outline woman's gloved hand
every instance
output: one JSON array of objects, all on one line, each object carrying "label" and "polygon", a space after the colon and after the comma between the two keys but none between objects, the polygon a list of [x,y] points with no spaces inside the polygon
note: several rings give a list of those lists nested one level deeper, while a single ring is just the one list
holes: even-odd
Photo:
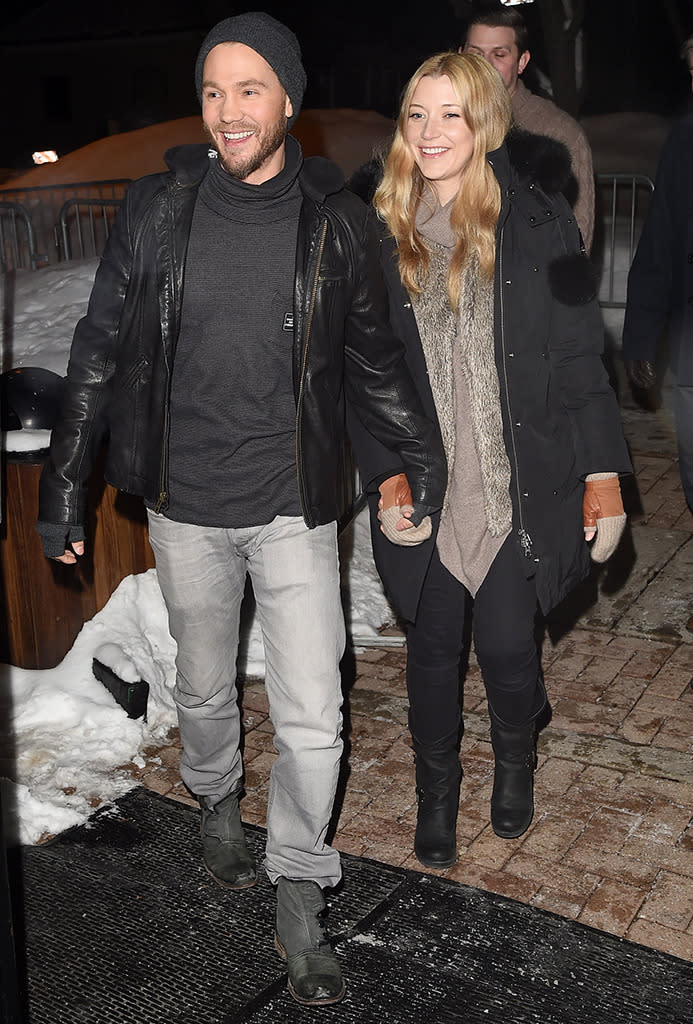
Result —
[{"label": "woman's gloved hand", "polygon": [[[417,516],[410,488],[405,473],[400,473],[385,480],[379,487],[380,495],[378,518],[381,524],[381,530],[392,543],[404,546],[410,546],[419,544],[431,536],[432,526],[429,515]],[[414,525],[419,518],[419,525]]]},{"label": "woman's gloved hand", "polygon": [[597,534],[590,553],[593,561],[600,563],[605,562],[615,551],[625,527],[626,517],[623,506],[618,475],[614,473],[594,473],[586,476],[583,503],[583,519],[586,542],[591,540]]}]

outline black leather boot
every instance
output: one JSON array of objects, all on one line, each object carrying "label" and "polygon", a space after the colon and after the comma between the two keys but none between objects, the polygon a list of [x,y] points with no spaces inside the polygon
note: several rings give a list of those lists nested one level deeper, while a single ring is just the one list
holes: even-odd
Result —
[{"label": "black leather boot", "polygon": [[537,763],[536,744],[538,729],[537,724],[550,710],[542,673],[538,677],[533,713],[529,721],[520,725],[510,725],[499,718],[490,705],[491,740],[495,759],[494,782],[491,800],[491,822],[494,832],[501,838],[517,838],[526,832],[532,821],[534,813],[534,774]]},{"label": "black leather boot", "polygon": [[423,744],[412,734],[415,757],[418,806],[414,851],[417,858],[423,865],[432,868],[443,868],[451,866],[457,858],[456,825],[462,769],[459,759],[458,730],[432,744]]},{"label": "black leather boot", "polygon": [[533,784],[536,765],[536,724],[534,720],[522,726],[509,726],[503,723],[491,711],[491,738],[495,759],[494,783],[491,801],[491,822],[494,832],[501,838],[515,838],[520,836],[529,828],[534,814]]}]

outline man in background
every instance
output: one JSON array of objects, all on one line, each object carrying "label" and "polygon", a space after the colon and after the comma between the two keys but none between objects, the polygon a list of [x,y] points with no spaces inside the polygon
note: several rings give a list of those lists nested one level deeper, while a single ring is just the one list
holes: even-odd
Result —
[{"label": "man in background", "polygon": [[[681,481],[689,508],[693,511],[693,115],[687,115],[674,126],[663,147],[657,172],[655,189],[629,275],[623,338],[623,357],[631,383],[641,391],[650,392],[657,383],[656,359],[659,345],[666,335],[668,340],[670,365],[674,378],[674,410]],[[682,46],[681,54],[691,72],[693,90],[693,35]],[[687,621],[687,629],[693,632],[693,614]]]},{"label": "man in background", "polygon": [[465,43],[458,50],[480,54],[498,70],[510,96],[514,120],[518,127],[537,134],[543,134],[562,142],[570,152],[574,183],[567,197],[573,207],[587,253],[591,249],[594,227],[595,189],[591,150],[585,132],[573,118],[550,101],[531,93],[525,86],[520,77],[529,63],[530,55],[527,25],[522,15],[514,7],[485,10],[472,18],[468,25]]}]

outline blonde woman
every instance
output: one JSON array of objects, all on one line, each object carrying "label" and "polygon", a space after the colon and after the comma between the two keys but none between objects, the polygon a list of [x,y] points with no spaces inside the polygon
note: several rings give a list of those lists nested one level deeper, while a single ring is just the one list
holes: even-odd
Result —
[{"label": "blonde woman", "polygon": [[438,419],[448,459],[448,481],[443,512],[433,516],[432,535],[417,546],[400,546],[390,524],[389,504],[406,505],[406,498],[389,498],[399,470],[386,450],[358,427],[352,434],[364,479],[372,482],[373,551],[384,584],[407,626],[407,677],[418,800],[415,852],[422,864],[437,868],[454,863],[461,769],[458,749],[461,735],[460,671],[465,651],[465,608],[471,602],[474,646],[488,698],[495,766],[490,822],[497,835],[511,839],[524,833],[532,821],[537,719],[548,711],[536,639],[536,613],[547,613],[587,574],[591,557],[602,562],[613,553],[625,523],[617,474],[631,472],[616,401],[601,360],[603,332],[590,268],[571,209],[560,192],[571,167],[566,149],[548,138],[512,131],[509,99],[498,72],[479,55],[445,53],[423,62],[408,84],[374,204],[384,226],[382,251],[393,325],[405,344],[408,364],[428,414]]}]

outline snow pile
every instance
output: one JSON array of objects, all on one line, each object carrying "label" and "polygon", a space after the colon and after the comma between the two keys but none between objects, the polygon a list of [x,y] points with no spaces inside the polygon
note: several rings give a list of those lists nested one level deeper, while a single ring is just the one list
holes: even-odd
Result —
[{"label": "snow pile", "polygon": [[[137,784],[122,766],[132,762],[143,765],[142,749],[164,741],[176,718],[172,692],[175,681],[175,644],[168,631],[167,614],[154,570],[124,579],[103,610],[84,625],[74,645],[59,666],[38,672],[0,664],[0,720],[3,724],[5,755],[1,771],[8,791],[3,803],[11,810],[8,834],[27,844],[85,821],[97,806],[115,800]],[[345,610],[354,643],[376,640],[380,626],[394,617],[372,563],[367,513],[363,511],[342,539],[342,548],[352,553],[342,561],[344,589],[349,596]],[[91,671],[94,656],[127,681],[147,680],[150,687],[146,721],[132,721]],[[264,652],[260,628],[254,616],[242,641],[238,670],[247,675],[264,676]]]}]

